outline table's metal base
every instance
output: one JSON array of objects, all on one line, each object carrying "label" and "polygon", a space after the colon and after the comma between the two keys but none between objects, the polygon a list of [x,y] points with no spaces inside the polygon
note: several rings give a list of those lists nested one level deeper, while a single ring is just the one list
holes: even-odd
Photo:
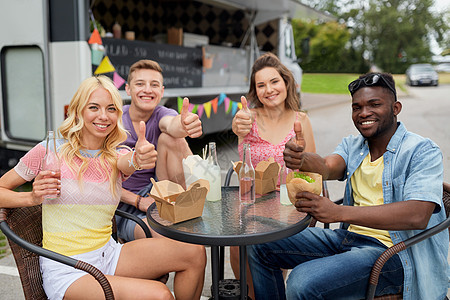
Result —
[{"label": "table's metal base", "polygon": [[[212,291],[212,299],[223,300],[221,299],[228,300],[228,298],[224,298],[220,296],[219,289],[220,281],[223,280],[224,272],[224,246],[211,246],[212,280],[211,293]],[[239,287],[240,292],[237,299],[244,300],[248,299],[248,292],[246,268],[247,254],[245,245],[239,245],[239,255],[240,277],[241,280],[237,280]],[[231,300],[235,298],[231,298]]]},{"label": "table's metal base", "polygon": [[243,205],[238,201],[239,197],[238,187],[222,187],[222,201],[205,203],[202,217],[175,224],[160,218],[155,202],[147,209],[147,219],[150,226],[161,235],[183,242],[211,246],[212,295],[215,300],[219,300],[219,281],[224,277],[224,246],[239,246],[240,284],[240,300],[247,300],[246,268],[247,264],[246,245],[261,244],[289,237],[307,228],[311,219],[310,215],[296,211],[295,208],[281,205],[279,199],[279,192],[273,192],[259,197],[253,205]]},{"label": "table's metal base", "polygon": [[[219,281],[219,300],[237,300],[241,299],[240,286],[240,281],[236,279],[224,279]],[[248,296],[244,298],[246,299],[251,300]],[[211,297],[210,300],[214,300],[214,297]],[[211,287],[211,292],[212,290],[212,285]]]}]

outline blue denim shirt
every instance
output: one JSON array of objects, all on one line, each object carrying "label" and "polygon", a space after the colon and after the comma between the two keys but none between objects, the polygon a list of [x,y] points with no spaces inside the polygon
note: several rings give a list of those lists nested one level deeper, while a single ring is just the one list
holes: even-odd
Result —
[{"label": "blue denim shirt", "polygon": [[[407,131],[404,125],[399,121],[397,130],[391,139],[383,156],[384,162],[384,168],[382,177],[384,204],[412,200],[430,201],[436,203],[436,208],[431,217],[427,226],[428,229],[441,222],[446,218],[445,211],[442,201],[443,185],[443,169],[442,154],[438,146],[430,140]],[[449,231],[445,230],[399,253],[404,269],[404,288],[403,295],[404,299],[444,299],[447,293],[449,268],[447,260],[449,241]],[[347,167],[345,176],[342,180],[348,179],[345,188],[344,205],[353,205],[352,191],[350,179],[354,172],[360,165],[369,152],[368,143],[361,135],[356,136],[352,135],[343,139],[341,143],[336,149],[334,153],[340,155],[345,161]],[[399,243],[423,230],[409,230],[397,231],[391,230],[389,234],[394,244]]]}]

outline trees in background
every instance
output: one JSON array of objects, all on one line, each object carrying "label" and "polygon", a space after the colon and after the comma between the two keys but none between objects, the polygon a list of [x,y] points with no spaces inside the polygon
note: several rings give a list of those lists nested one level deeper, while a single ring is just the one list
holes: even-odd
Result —
[{"label": "trees in background", "polygon": [[[302,66],[308,72],[352,72],[363,73],[368,71],[371,65],[375,65],[385,71],[393,73],[403,73],[411,63],[424,62],[430,62],[432,54],[431,49],[431,39],[434,39],[446,49],[450,46],[444,44],[449,42],[449,25],[445,20],[449,18],[449,12],[432,12],[433,0],[365,0],[361,1],[349,0],[304,0],[307,4],[320,10],[326,11],[338,17],[338,21],[334,22],[319,24],[295,20],[293,25],[298,51],[297,56],[303,59]],[[309,38],[309,53],[306,45]]]},{"label": "trees in background", "polygon": [[349,73],[357,72],[362,73],[366,72],[370,66],[363,60],[359,59],[360,55],[357,50],[348,46],[350,41],[351,34],[344,24],[336,22],[329,22],[321,24],[316,24],[313,20],[312,22],[299,20],[293,20],[292,24],[294,31],[294,37],[296,44],[297,57],[301,59],[301,66],[305,72]]}]

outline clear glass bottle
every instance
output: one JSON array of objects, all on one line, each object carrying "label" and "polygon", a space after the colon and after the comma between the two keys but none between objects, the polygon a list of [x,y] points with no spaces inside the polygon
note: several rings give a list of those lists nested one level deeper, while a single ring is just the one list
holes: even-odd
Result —
[{"label": "clear glass bottle", "polygon": [[[42,164],[42,171],[52,171],[56,174],[53,177],[61,179],[61,164],[56,149],[56,139],[54,131],[48,131],[46,142],[46,152]],[[52,200],[59,199],[59,194],[55,195],[48,195],[43,198],[47,200]]]},{"label": "clear glass bottle", "polygon": [[221,200],[221,170],[217,159],[216,146],[215,142],[209,142],[208,146],[209,150],[208,155],[206,160],[208,163],[208,169],[206,172],[206,177],[210,184],[210,189],[206,197],[206,200],[211,201],[216,201]]},{"label": "clear glass bottle", "polygon": [[250,204],[254,203],[256,198],[255,195],[255,170],[252,165],[251,158],[251,151],[250,144],[243,144],[243,156],[242,163],[241,167],[239,171],[239,195],[241,203],[246,204]]},{"label": "clear glass bottle", "polygon": [[280,203],[284,205],[292,205],[291,201],[289,199],[287,190],[286,181],[287,175],[291,172],[289,168],[286,167],[284,162],[280,171],[279,181],[280,183]]}]

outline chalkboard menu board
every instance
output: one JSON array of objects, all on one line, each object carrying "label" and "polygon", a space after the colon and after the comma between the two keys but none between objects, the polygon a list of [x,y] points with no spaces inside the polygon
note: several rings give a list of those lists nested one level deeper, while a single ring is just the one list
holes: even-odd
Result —
[{"label": "chalkboard menu board", "polygon": [[[140,41],[132,41],[121,39],[104,38],[102,41],[105,47],[106,53],[117,72],[121,77],[127,80],[129,68],[132,64],[141,59],[150,59],[159,63],[163,71],[164,83],[165,88],[202,87],[202,53],[201,48],[194,48]],[[123,85],[120,89],[124,89]]]}]

